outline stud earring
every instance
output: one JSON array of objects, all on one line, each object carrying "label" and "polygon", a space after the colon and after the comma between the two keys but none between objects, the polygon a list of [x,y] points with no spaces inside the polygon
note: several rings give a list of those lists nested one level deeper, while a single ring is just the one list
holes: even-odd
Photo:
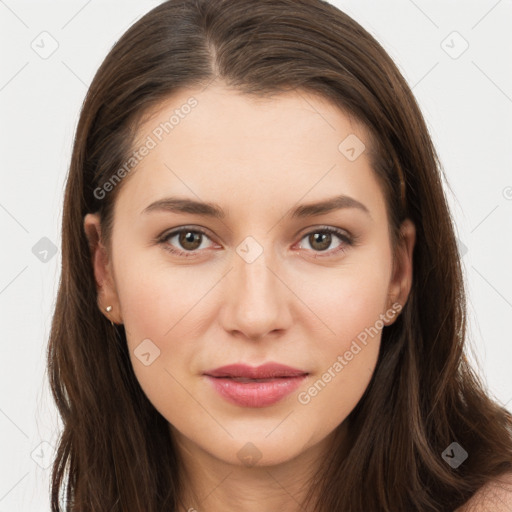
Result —
[{"label": "stud earring", "polygon": [[[112,307],[111,305],[108,306],[104,309],[108,312],[111,312],[113,308]],[[113,327],[114,325],[114,323],[109,319],[110,322]]]}]

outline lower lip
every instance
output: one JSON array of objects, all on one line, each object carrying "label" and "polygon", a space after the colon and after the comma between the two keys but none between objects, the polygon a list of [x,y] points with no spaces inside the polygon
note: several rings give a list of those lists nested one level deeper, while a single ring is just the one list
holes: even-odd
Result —
[{"label": "lower lip", "polygon": [[229,378],[216,378],[207,375],[208,380],[211,382],[215,390],[228,401],[242,407],[263,407],[271,405],[279,401],[297,389],[304,381],[307,375],[291,377],[276,378],[269,380],[242,382]]}]

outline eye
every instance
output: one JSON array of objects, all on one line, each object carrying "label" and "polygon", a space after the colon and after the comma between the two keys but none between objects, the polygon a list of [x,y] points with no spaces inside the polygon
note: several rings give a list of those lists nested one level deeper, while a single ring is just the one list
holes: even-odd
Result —
[{"label": "eye", "polygon": [[[307,233],[300,240],[307,239],[313,253],[326,253],[324,254],[314,254],[313,258],[332,256],[336,254],[345,252],[348,246],[352,246],[355,243],[353,238],[340,229],[328,226],[322,226]],[[210,239],[206,232],[200,228],[182,227],[163,235],[155,240],[159,243],[169,252],[176,255],[186,257],[194,257],[205,248],[202,243],[205,238]],[[333,241],[333,235],[342,242],[333,249],[327,250],[331,245]],[[183,250],[170,243],[173,238],[177,238],[176,243],[180,245]]]},{"label": "eye", "polygon": [[[307,239],[307,240],[314,253],[327,253],[325,254],[313,254],[314,258],[332,256],[336,254],[345,252],[347,250],[347,246],[352,246],[354,242],[350,236],[340,229],[328,226],[323,226],[307,233],[301,240]],[[331,245],[333,241],[333,235],[343,242],[339,244],[332,250],[327,250]]]},{"label": "eye", "polygon": [[[162,244],[164,248],[170,252],[179,256],[190,257],[196,256],[196,251],[201,250],[202,240],[204,237],[209,238],[205,231],[197,228],[188,228],[184,227],[165,234],[160,238],[157,241]],[[186,250],[181,250],[170,244],[170,240],[177,237],[177,243]]]}]

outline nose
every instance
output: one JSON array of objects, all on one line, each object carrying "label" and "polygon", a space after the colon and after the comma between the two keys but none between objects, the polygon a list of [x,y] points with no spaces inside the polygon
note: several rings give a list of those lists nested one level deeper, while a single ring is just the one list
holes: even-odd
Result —
[{"label": "nose", "polygon": [[292,315],[290,309],[290,302],[294,296],[288,287],[282,266],[276,265],[275,261],[268,256],[269,251],[264,250],[254,261],[244,259],[238,254],[234,255],[233,267],[226,277],[225,288],[226,297],[220,316],[220,320],[225,330],[232,335],[253,340],[259,340],[271,335],[275,336],[288,329],[292,321]]}]

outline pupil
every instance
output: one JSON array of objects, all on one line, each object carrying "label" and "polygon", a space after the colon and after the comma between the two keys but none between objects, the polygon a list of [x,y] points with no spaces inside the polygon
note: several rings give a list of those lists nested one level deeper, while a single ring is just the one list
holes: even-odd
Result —
[{"label": "pupil", "polygon": [[315,243],[319,242],[321,246],[320,248],[319,246],[319,250],[324,250],[328,248],[330,244],[330,234],[322,233],[317,233],[313,235],[313,238]]},{"label": "pupil", "polygon": [[[190,250],[194,250],[196,248],[193,244],[197,245],[197,241],[199,237],[199,233],[189,232],[185,232],[181,234],[182,239],[181,242],[182,242],[182,246]],[[192,244],[192,246],[187,246],[187,244]]]}]

